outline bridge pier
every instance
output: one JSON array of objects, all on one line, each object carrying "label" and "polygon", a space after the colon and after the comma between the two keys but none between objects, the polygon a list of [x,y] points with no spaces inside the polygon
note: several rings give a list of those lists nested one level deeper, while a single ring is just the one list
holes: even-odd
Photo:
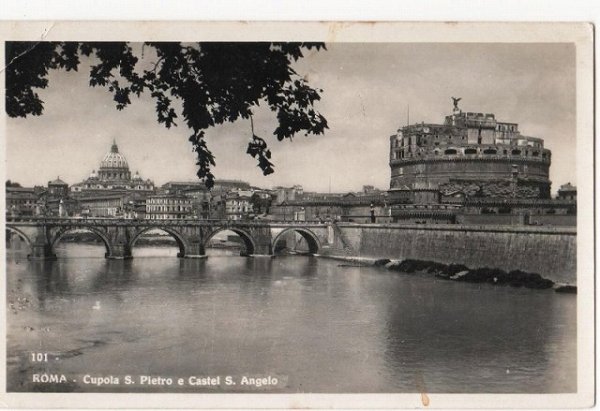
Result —
[{"label": "bridge pier", "polygon": [[109,259],[128,259],[132,258],[131,250],[129,246],[125,244],[113,244],[109,252],[105,253],[105,257]]},{"label": "bridge pier", "polygon": [[29,259],[40,260],[53,260],[57,258],[52,245],[51,241],[49,241],[49,233],[46,227],[42,226],[30,227],[29,237],[30,241],[29,241],[31,252],[28,256]]},{"label": "bridge pier", "polygon": [[[125,226],[115,224],[108,226],[102,234],[106,237],[106,241],[105,241],[107,248],[106,258],[111,259],[128,259],[132,258],[131,241],[132,234],[129,228]],[[98,234],[102,233],[99,229]]]},{"label": "bridge pier", "polygon": [[251,256],[273,256],[272,235],[270,228],[266,227],[256,228],[250,232],[254,240],[253,249],[249,254]]},{"label": "bridge pier", "polygon": [[188,243],[185,248],[185,254],[181,256],[181,253],[178,253],[178,257],[183,258],[207,258],[205,252],[205,248],[200,239],[192,238],[194,239],[188,239]]}]

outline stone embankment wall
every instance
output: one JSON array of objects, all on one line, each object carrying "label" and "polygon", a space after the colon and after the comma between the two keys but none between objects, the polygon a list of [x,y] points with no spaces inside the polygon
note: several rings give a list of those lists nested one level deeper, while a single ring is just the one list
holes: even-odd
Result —
[{"label": "stone embankment wall", "polygon": [[326,255],[350,255],[378,258],[428,260],[448,264],[463,264],[471,268],[490,267],[508,271],[517,269],[537,273],[557,283],[576,284],[576,232],[574,227],[488,226],[434,225],[429,226],[421,225],[357,224],[338,223],[339,231],[335,236],[333,246],[328,250],[323,250]]}]

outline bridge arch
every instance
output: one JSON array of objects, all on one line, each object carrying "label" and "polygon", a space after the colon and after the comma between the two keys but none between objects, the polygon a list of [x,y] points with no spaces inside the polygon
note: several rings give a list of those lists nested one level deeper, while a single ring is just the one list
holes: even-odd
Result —
[{"label": "bridge arch", "polygon": [[320,242],[317,236],[310,230],[306,228],[300,227],[290,227],[285,229],[275,236],[272,243],[272,249],[275,250],[276,245],[279,240],[288,233],[293,232],[300,234],[307,243],[309,250],[308,252],[311,254],[317,254],[321,248]]},{"label": "bridge arch", "polygon": [[6,227],[5,225],[6,231],[7,231],[16,233],[19,237],[25,241],[30,248],[32,246],[32,242],[30,238],[22,231],[17,228],[13,227],[7,225]]},{"label": "bridge arch", "polygon": [[94,234],[102,240],[106,248],[105,257],[109,257],[113,255],[113,247],[111,242],[107,235],[101,231],[95,228],[91,227],[81,227],[77,226],[75,227],[70,227],[60,231],[52,238],[50,242],[51,246],[51,254],[55,256],[55,247],[66,234],[77,231],[87,231]]},{"label": "bridge arch", "polygon": [[255,254],[255,250],[257,249],[256,242],[252,235],[250,233],[243,229],[232,227],[220,227],[212,231],[207,237],[204,241],[203,246],[204,251],[209,245],[210,240],[218,233],[224,231],[231,231],[238,235],[242,239],[245,249],[244,255],[250,255]]},{"label": "bridge arch", "polygon": [[142,236],[149,231],[154,230],[159,230],[164,232],[170,235],[176,242],[179,249],[178,257],[185,257],[187,252],[188,246],[187,242],[182,234],[175,230],[167,227],[159,226],[149,226],[151,227],[146,227],[141,230],[137,232],[129,244],[129,248],[132,252],[135,244],[138,240]]}]

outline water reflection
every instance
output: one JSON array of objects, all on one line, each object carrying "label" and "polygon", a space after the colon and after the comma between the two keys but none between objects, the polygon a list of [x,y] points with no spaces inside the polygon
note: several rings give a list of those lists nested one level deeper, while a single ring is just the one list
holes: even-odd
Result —
[{"label": "water reflection", "polygon": [[[402,304],[392,304],[386,324],[387,335],[386,366],[389,374],[401,389],[415,388],[420,377],[428,387],[428,392],[440,392],[441,387],[451,392],[473,392],[473,386],[482,385],[488,387],[485,392],[513,392],[516,386],[527,386],[534,392],[543,392],[554,386],[549,368],[554,361],[562,362],[574,376],[576,359],[560,353],[553,359],[545,348],[558,343],[566,343],[563,326],[568,328],[574,339],[576,325],[574,300],[550,292],[492,287],[482,285],[445,283],[432,287],[428,279],[421,279],[394,290],[395,297],[402,300]],[[559,388],[565,392],[576,391],[576,378]],[[533,369],[546,377],[531,380]],[[458,376],[452,370],[462,370],[462,375]]]},{"label": "water reflection", "polygon": [[[576,296],[543,291],[437,281],[430,276],[406,275],[368,267],[341,267],[339,262],[308,257],[247,258],[229,255],[227,250],[213,250],[208,259],[179,259],[169,254],[162,257],[143,258],[152,252],[142,248],[134,260],[109,260],[94,257],[98,246],[67,244],[58,261],[28,261],[20,251],[9,251],[7,259],[8,341],[9,390],[20,391],[36,390],[27,380],[36,368],[26,361],[27,352],[41,349],[56,353],[62,360],[50,366],[53,371],[75,375],[90,372],[101,375],[148,374],[179,376],[204,374],[223,375],[278,375],[285,383],[266,392],[572,392],[576,390]],[[130,387],[69,386],[67,390],[130,391]],[[174,390],[193,392],[213,392],[206,388],[188,387]],[[232,391],[246,392],[239,386]]]},{"label": "water reflection", "polygon": [[193,259],[185,258],[180,258],[178,262],[179,262],[179,266],[178,275],[177,279],[181,281],[206,281],[206,266],[207,260],[203,258],[191,258]]},{"label": "water reflection", "polygon": [[42,274],[37,282],[38,300],[40,304],[40,309],[45,310],[45,301],[47,296],[54,297],[61,297],[72,293],[67,272],[63,270],[63,266],[54,261],[39,261],[33,263]]}]

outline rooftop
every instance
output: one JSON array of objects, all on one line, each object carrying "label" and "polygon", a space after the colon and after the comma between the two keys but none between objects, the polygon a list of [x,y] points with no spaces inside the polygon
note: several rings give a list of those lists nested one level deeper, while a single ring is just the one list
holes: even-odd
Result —
[{"label": "rooftop", "polygon": [[48,185],[68,185],[67,183],[60,179],[59,175],[55,180],[48,182]]}]

